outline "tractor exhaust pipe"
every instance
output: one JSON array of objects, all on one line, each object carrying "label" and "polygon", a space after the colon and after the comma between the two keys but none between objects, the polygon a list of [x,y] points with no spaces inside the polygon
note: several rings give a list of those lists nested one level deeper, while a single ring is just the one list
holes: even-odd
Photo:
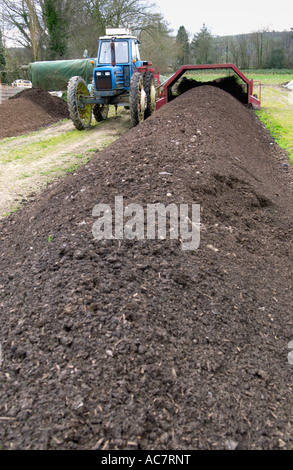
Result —
[{"label": "tractor exhaust pipe", "polygon": [[112,38],[110,43],[111,55],[111,65],[113,68],[116,64],[115,50],[115,46],[113,38]]}]

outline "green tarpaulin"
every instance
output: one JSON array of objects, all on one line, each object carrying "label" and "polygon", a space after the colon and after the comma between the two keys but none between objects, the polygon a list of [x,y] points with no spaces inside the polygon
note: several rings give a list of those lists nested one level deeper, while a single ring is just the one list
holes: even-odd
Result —
[{"label": "green tarpaulin", "polygon": [[91,59],[78,59],[74,60],[67,60],[51,61],[35,62],[28,65],[28,76],[32,83],[33,87],[40,88],[50,91],[66,91],[69,79],[74,76],[79,76],[83,77],[87,84],[91,84],[93,76],[93,70],[95,65],[91,64]]}]

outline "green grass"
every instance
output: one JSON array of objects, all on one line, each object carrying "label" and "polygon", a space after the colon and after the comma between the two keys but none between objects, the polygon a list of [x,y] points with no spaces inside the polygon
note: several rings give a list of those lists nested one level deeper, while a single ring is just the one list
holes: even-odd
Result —
[{"label": "green grass", "polygon": [[[280,70],[264,69],[265,70],[251,69],[240,69],[248,79],[261,82],[262,85],[280,85],[293,80],[293,70],[284,69]],[[212,70],[202,70],[188,71],[184,76],[198,80],[203,82],[217,79],[230,74],[230,75],[235,73],[231,70],[227,69],[219,70],[216,69]]]},{"label": "green grass", "polygon": [[275,87],[265,87],[262,92],[261,110],[255,112],[265,125],[280,147],[287,151],[291,164],[293,164],[293,122],[292,118],[293,112],[293,93],[279,87]]},{"label": "green grass", "polygon": [[252,70],[242,70],[245,75],[250,79],[252,79],[255,81],[260,81],[262,85],[280,85],[293,80],[293,70],[284,69],[280,70],[275,70],[269,69],[265,70],[258,70],[254,69]]},{"label": "green grass", "polygon": [[[280,147],[287,151],[290,163],[293,164],[293,91],[289,91],[281,85],[293,80],[293,71],[283,69],[281,70],[258,70],[244,71],[245,75],[252,79],[261,83],[261,109],[255,112],[264,124],[276,141]],[[256,92],[258,91],[256,86]]]},{"label": "green grass", "polygon": [[[60,143],[73,142],[80,138],[80,131],[76,130],[72,130],[74,131],[69,131],[63,134],[39,141],[28,144],[24,148],[19,148],[16,146],[10,149],[10,151],[3,153],[0,159],[1,163],[9,163],[13,161],[20,160],[24,163],[29,163],[37,160],[45,156],[47,151],[49,152]],[[0,144],[0,150],[1,152],[1,147],[5,148],[5,139]]]},{"label": "green grass", "polygon": [[293,71],[284,70],[280,71],[264,70],[266,71],[254,71],[249,78],[260,81],[262,85],[261,90],[261,109],[255,112],[274,138],[280,147],[287,151],[290,163],[293,164],[293,122],[292,118],[293,112],[293,92],[281,86],[293,79]]}]

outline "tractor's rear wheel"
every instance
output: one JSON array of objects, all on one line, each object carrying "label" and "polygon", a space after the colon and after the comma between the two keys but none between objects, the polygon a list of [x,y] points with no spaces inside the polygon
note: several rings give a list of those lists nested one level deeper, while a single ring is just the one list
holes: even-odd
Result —
[{"label": "tractor's rear wheel", "polygon": [[130,86],[130,91],[129,100],[130,110],[132,125],[135,126],[144,120],[145,116],[145,111],[147,107],[147,96],[144,87],[143,78],[143,74],[139,73],[140,72],[135,72],[132,76]]},{"label": "tractor's rear wheel", "polygon": [[92,108],[91,104],[83,104],[83,97],[90,96],[86,83],[82,77],[78,76],[74,76],[69,80],[67,90],[68,110],[69,108],[70,117],[73,122],[74,126],[79,130],[83,130],[91,125]]},{"label": "tractor's rear wheel", "polygon": [[93,114],[96,121],[99,122],[104,120],[107,119],[109,110],[109,105],[105,104],[95,104],[93,107]]},{"label": "tractor's rear wheel", "polygon": [[144,87],[147,97],[147,106],[145,112],[144,119],[148,118],[155,111],[156,101],[156,91],[154,79],[154,76],[152,72],[146,72],[144,75]]}]

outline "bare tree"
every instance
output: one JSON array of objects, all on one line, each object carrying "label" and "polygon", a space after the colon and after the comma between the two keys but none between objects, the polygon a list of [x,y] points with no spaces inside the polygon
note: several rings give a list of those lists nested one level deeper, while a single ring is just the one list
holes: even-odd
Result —
[{"label": "bare tree", "polygon": [[140,48],[142,59],[148,60],[152,62],[154,66],[159,68],[161,74],[165,74],[171,72],[178,56],[180,51],[175,39],[171,34],[171,32],[166,24],[162,23],[157,25],[157,29],[154,31],[142,30],[139,35],[139,39],[141,43],[141,47]]},{"label": "bare tree", "polygon": [[3,8],[3,18],[5,26],[7,38],[14,42],[15,46],[20,46],[29,49],[31,52],[32,60],[36,61],[45,59],[52,55],[52,51],[56,53],[62,55],[66,49],[66,42],[69,35],[69,18],[73,17],[73,11],[77,12],[77,0],[60,0],[0,0],[0,4]]},{"label": "bare tree", "polygon": [[24,0],[24,5],[27,10],[27,15],[25,16],[27,20],[27,24],[29,31],[30,42],[33,56],[33,58],[36,62],[41,56],[40,49],[40,41],[42,34],[42,29],[37,12],[35,3],[31,0]]},{"label": "bare tree", "polygon": [[78,7],[79,15],[75,15],[71,22],[71,30],[69,43],[70,53],[73,57],[81,53],[85,48],[88,49],[90,55],[95,55],[97,51],[98,38],[105,33],[106,27],[125,27],[130,29],[134,34],[138,36],[142,33],[158,34],[162,31],[161,26],[164,21],[163,16],[159,13],[154,5],[149,3],[144,0],[78,0]]},{"label": "bare tree", "polygon": [[268,30],[264,29],[252,32],[250,36],[255,55],[255,66],[258,68],[262,68],[265,64],[265,54],[267,51]]},{"label": "bare tree", "polygon": [[243,34],[235,37],[231,38],[230,43],[230,52],[232,56],[234,62],[238,67],[249,68],[250,62],[250,56],[249,43],[248,36]]},{"label": "bare tree", "polygon": [[42,28],[39,18],[38,11],[36,3],[31,0],[1,0],[3,11],[3,19],[5,26],[6,34],[6,38],[14,42],[15,45],[31,49],[32,57],[35,60],[39,59],[40,55]]}]

